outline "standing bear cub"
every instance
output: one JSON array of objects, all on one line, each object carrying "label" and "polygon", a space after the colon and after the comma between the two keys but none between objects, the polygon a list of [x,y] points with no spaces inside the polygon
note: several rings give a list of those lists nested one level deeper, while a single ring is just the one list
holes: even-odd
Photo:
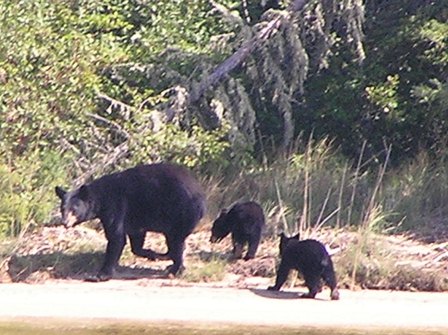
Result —
[{"label": "standing bear cub", "polygon": [[210,240],[213,243],[221,241],[224,238],[230,233],[231,233],[233,245],[233,254],[234,258],[238,259],[242,257],[243,248],[245,244],[248,244],[248,250],[244,258],[246,260],[254,258],[258,247],[265,224],[265,220],[263,211],[260,205],[252,201],[241,203],[236,204],[229,210],[223,209],[218,217],[214,222],[212,228],[212,234]]},{"label": "standing bear cub", "polygon": [[[205,211],[205,197],[201,186],[188,170],[180,166],[165,163],[142,165],[126,170],[101,177],[70,192],[66,191],[59,187],[55,189],[56,193],[61,200],[61,211],[63,224],[67,227],[72,227],[83,222],[97,218],[101,220],[107,240],[107,245],[104,262],[99,272],[92,280],[105,281],[112,277],[126,242],[126,235],[130,239],[132,252],[136,255],[145,257],[151,260],[160,259],[171,259],[173,263],[168,270],[171,275],[175,275],[183,266],[183,253],[185,240],[203,216]],[[158,232],[164,234],[168,251],[164,254],[157,253],[149,249],[143,249],[146,231]]]},{"label": "standing bear cub", "polygon": [[331,300],[339,300],[339,293],[337,287],[337,281],[332,261],[324,245],[318,241],[310,239],[306,240],[299,240],[299,235],[287,238],[283,233],[280,236],[280,250],[281,260],[277,274],[275,285],[268,288],[268,290],[273,290],[278,291],[287,279],[289,272],[293,269],[298,270],[304,277],[309,293],[304,296],[310,298],[314,298],[321,288],[320,283],[321,278],[328,285],[331,290]]}]

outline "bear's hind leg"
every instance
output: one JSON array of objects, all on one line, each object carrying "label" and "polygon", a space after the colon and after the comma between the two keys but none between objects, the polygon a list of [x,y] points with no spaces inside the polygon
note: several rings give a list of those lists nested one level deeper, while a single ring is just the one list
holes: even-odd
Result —
[{"label": "bear's hind leg", "polygon": [[339,292],[337,288],[337,281],[332,262],[330,261],[328,265],[325,267],[323,272],[322,277],[324,281],[329,287],[331,290],[331,295],[330,293],[331,300],[339,300]]},{"label": "bear's hind leg", "polygon": [[158,258],[159,254],[150,249],[143,249],[143,247],[145,239],[145,233],[133,233],[135,234],[130,234],[129,237],[131,245],[131,249],[134,254],[141,257],[144,257],[150,260],[155,260]]},{"label": "bear's hind leg", "polygon": [[176,238],[171,238],[167,237],[166,239],[168,248],[167,256],[173,261],[172,265],[168,267],[169,275],[173,276],[177,274],[179,271],[183,271],[183,260],[184,244],[184,240]]},{"label": "bear's hind leg", "polygon": [[320,275],[318,274],[313,274],[307,273],[309,274],[304,274],[305,280],[305,284],[308,288],[309,292],[305,295],[302,297],[309,298],[315,298],[316,295],[319,291],[321,286],[320,285]]}]

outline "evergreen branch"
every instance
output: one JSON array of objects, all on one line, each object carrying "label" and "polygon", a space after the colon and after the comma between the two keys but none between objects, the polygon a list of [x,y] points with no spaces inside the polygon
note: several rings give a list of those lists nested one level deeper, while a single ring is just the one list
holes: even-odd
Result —
[{"label": "evergreen branch", "polygon": [[283,18],[290,19],[294,13],[300,11],[305,7],[307,0],[294,0],[288,7],[286,16],[279,16],[272,20],[251,39],[247,41],[233,54],[222,63],[209,75],[204,78],[200,83],[197,89],[193,91],[190,97],[190,103],[194,103],[198,101],[207,90],[218,83],[224,77],[238,66],[243,63],[246,58],[255,50],[273,35],[280,28]]}]

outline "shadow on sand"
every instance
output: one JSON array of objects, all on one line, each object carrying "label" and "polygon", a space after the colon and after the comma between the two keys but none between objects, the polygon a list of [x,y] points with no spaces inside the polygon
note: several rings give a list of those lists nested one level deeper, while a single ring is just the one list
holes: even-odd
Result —
[{"label": "shadow on sand", "polygon": [[272,291],[265,289],[260,289],[256,288],[258,289],[249,289],[251,292],[259,296],[267,298],[276,299],[298,299],[302,298],[305,293],[303,292],[297,292],[277,291]]},{"label": "shadow on sand", "polygon": [[[265,289],[248,289],[254,294],[265,298],[276,299],[288,300],[295,299],[311,299],[306,296],[306,292],[302,292],[280,291],[272,291]],[[322,301],[326,299],[314,298],[313,300]]]},{"label": "shadow on sand", "polygon": [[[66,254],[62,252],[56,252],[52,253],[46,253],[22,256],[14,255],[9,259],[7,273],[13,282],[22,282],[40,278],[39,276],[61,279],[69,279],[88,280],[93,277],[101,266],[104,256],[104,252],[95,252],[79,253],[74,255]],[[119,266],[114,275],[113,279],[124,279],[159,278],[167,278],[167,270],[138,267]]]}]

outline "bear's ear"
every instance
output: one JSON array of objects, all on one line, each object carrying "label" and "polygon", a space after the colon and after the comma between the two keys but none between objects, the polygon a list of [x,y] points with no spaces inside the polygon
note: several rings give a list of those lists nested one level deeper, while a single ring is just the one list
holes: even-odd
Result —
[{"label": "bear's ear", "polygon": [[285,234],[284,232],[283,232],[278,235],[280,237],[279,248],[279,253],[281,257],[286,246],[289,240]]},{"label": "bear's ear", "polygon": [[300,233],[297,233],[297,234],[291,237],[291,239],[296,239],[300,240]]},{"label": "bear's ear", "polygon": [[65,195],[67,192],[62,188],[58,186],[55,187],[55,192],[58,197],[62,200],[64,199]]},{"label": "bear's ear", "polygon": [[86,185],[82,185],[84,186],[81,186],[78,192],[78,197],[82,200],[84,201],[88,200],[89,196],[89,190],[87,186]]}]

